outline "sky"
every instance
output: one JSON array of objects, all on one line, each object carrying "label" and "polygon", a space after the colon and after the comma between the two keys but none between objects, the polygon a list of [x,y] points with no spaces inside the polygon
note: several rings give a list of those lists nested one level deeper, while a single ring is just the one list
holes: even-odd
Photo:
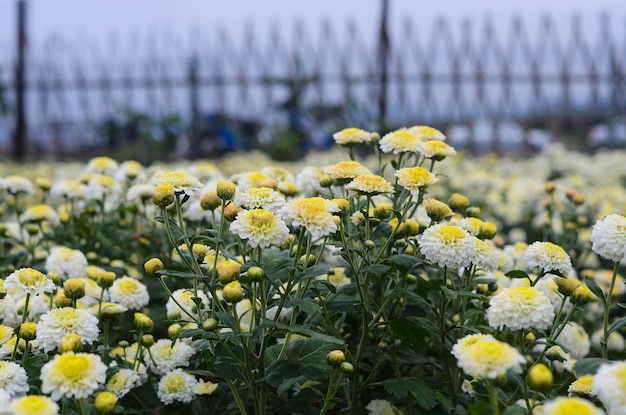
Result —
[{"label": "sky", "polygon": [[[270,25],[290,25],[296,19],[315,24],[325,18],[338,22],[353,19],[363,31],[376,27],[382,0],[26,0],[29,5],[29,27],[31,39],[36,41],[56,33],[67,35],[86,34],[97,37],[103,37],[112,32],[120,34],[157,29],[166,29],[183,36],[193,28],[208,29],[222,25],[238,33],[245,26],[252,24],[261,30]],[[465,18],[480,19],[489,16],[502,23],[509,21],[511,15],[518,13],[532,21],[547,12],[559,20],[567,20],[574,12],[594,21],[600,13],[607,12],[624,20],[626,13],[626,2],[618,0],[416,0],[390,0],[390,24],[398,24],[406,16],[425,24],[443,14],[453,21]],[[17,0],[0,0],[0,47],[13,44],[15,37],[15,12]]]}]

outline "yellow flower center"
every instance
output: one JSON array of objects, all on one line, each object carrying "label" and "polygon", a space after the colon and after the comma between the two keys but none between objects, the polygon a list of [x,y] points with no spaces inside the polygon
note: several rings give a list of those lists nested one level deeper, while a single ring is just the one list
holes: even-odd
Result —
[{"label": "yellow flower center", "polygon": [[86,372],[88,371],[90,364],[88,357],[80,355],[74,355],[73,353],[69,353],[61,356],[59,360],[58,368],[67,379],[77,380],[83,377]]},{"label": "yellow flower center", "polygon": [[440,233],[444,241],[448,243],[452,243],[458,240],[466,238],[466,234],[461,228],[454,226],[442,226],[440,229]]},{"label": "yellow flower center", "polygon": [[20,271],[18,275],[20,282],[27,286],[35,285],[45,277],[40,272],[33,269],[25,269]]},{"label": "yellow flower center", "polygon": [[165,389],[169,392],[176,392],[181,390],[184,388],[185,382],[183,377],[179,375],[174,375],[169,377],[168,377],[164,383]]},{"label": "yellow flower center", "polygon": [[118,288],[123,292],[129,294],[135,292],[137,289],[137,285],[135,281],[131,279],[127,278],[127,279],[120,280],[118,284]]},{"label": "yellow flower center", "polygon": [[557,404],[553,411],[551,411],[551,414],[556,415],[568,415],[572,414],[583,415],[593,415],[598,412],[587,402],[576,399],[564,399]]},{"label": "yellow flower center", "polygon": [[50,407],[52,403],[42,396],[32,395],[31,396],[27,396],[18,400],[13,404],[13,408],[15,409],[16,413],[29,414],[43,414],[52,413]]},{"label": "yellow flower center", "polygon": [[257,228],[260,228],[268,226],[274,221],[274,216],[271,212],[261,209],[252,210],[250,216],[250,221],[253,226]]},{"label": "yellow flower center", "polygon": [[533,300],[539,295],[537,290],[532,287],[510,287],[508,293],[509,291],[510,296],[514,296],[517,298],[522,299],[526,301]]}]

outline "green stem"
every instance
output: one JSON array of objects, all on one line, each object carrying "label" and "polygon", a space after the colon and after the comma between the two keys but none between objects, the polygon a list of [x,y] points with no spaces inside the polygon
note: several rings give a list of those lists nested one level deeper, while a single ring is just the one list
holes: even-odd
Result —
[{"label": "green stem", "polygon": [[602,357],[606,359],[608,358],[608,339],[609,317],[612,299],[613,292],[620,262],[618,260],[614,265],[612,276],[608,291],[606,297],[604,313],[603,326],[603,335],[601,343]]}]

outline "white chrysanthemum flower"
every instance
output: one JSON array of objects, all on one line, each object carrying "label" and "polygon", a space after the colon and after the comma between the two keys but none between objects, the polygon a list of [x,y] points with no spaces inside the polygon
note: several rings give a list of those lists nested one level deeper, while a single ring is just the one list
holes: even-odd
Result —
[{"label": "white chrysanthemum flower", "polygon": [[96,173],[106,175],[113,175],[118,168],[118,163],[113,159],[109,157],[104,156],[100,156],[91,159],[87,164],[85,171],[89,173]]},{"label": "white chrysanthemum flower", "polygon": [[457,268],[466,267],[470,265],[474,257],[475,246],[474,239],[467,231],[459,227],[446,224],[437,224],[426,229],[423,233],[419,240],[420,251],[428,261],[435,263],[442,267]]},{"label": "white chrysanthemum flower", "polygon": [[566,276],[571,269],[571,260],[569,256],[562,247],[549,242],[535,242],[528,246],[524,255],[524,260],[528,267],[532,268],[536,267],[541,269],[545,272],[556,271]]},{"label": "white chrysanthemum flower", "polygon": [[99,355],[88,353],[82,353],[66,352],[66,353],[55,355],[53,359],[45,364],[42,368],[40,378],[42,382],[42,392],[50,395],[53,400],[58,401],[64,397],[79,399],[88,397],[98,389],[106,380],[106,374],[107,366],[103,364]]},{"label": "white chrysanthemum flower", "polygon": [[[102,303],[94,304],[89,306],[86,309],[89,313],[97,317],[102,316],[113,316],[121,314],[129,310],[120,304],[107,301],[102,301]],[[81,304],[80,299],[78,304]]]},{"label": "white chrysanthemum flower", "polygon": [[553,400],[547,401],[541,408],[541,415],[604,415],[604,411],[598,408],[587,400],[576,397],[558,397]]},{"label": "white chrysanthemum flower", "polygon": [[155,185],[144,183],[139,183],[131,186],[128,190],[126,194],[126,201],[131,202],[137,200],[143,203],[150,201],[152,197]]},{"label": "white chrysanthemum flower", "polygon": [[525,359],[521,353],[515,348],[506,343],[499,341],[490,335],[480,334],[472,334],[462,338],[453,346],[452,353],[457,360],[459,367],[467,374],[474,377],[484,379],[495,379],[505,374],[507,370],[511,370],[515,372],[521,372],[521,367],[525,363]]},{"label": "white chrysanthemum flower", "polygon": [[454,223],[469,232],[474,236],[480,236],[481,228],[484,222],[481,219],[473,217],[467,217],[454,221]]},{"label": "white chrysanthemum flower", "polygon": [[267,187],[253,187],[243,191],[237,192],[234,199],[234,203],[235,207],[240,207],[251,210],[254,209],[263,209],[276,213],[285,203],[285,199],[276,191]]},{"label": "white chrysanthemum flower", "polygon": [[369,143],[372,139],[372,133],[361,129],[355,128],[346,128],[342,130],[333,134],[333,138],[336,144],[344,146],[349,146],[358,144],[363,143]]},{"label": "white chrysanthemum flower", "polygon": [[87,310],[68,307],[53,309],[42,315],[37,325],[36,338],[42,350],[46,352],[54,350],[60,343],[67,334],[76,334],[80,336],[81,340],[84,344],[92,344],[97,338],[99,334],[98,319],[92,315]]},{"label": "white chrysanthemum flower", "polygon": [[410,192],[413,196],[418,196],[421,189],[425,188],[438,181],[436,176],[426,169],[418,166],[413,167],[408,167],[397,170],[393,175],[398,178],[398,184]]},{"label": "white chrysanthemum flower", "polygon": [[415,135],[422,141],[432,141],[430,140],[445,141],[447,137],[440,131],[432,127],[423,125],[416,125],[407,129]]},{"label": "white chrysanthemum flower", "polygon": [[[185,318],[188,314],[193,315],[198,315],[196,303],[191,299],[195,297],[193,290],[184,288],[173,291],[166,304],[167,315],[177,312],[181,314],[182,318]],[[197,297],[201,299],[201,305],[204,305],[204,309],[208,309],[210,305],[210,300],[204,292],[198,290]]]},{"label": "white chrysanthemum flower", "polygon": [[0,361],[0,390],[6,391],[10,398],[18,397],[24,395],[29,391],[28,378],[25,369],[18,364],[13,362],[4,361]]},{"label": "white chrysanthemum flower", "polygon": [[86,185],[77,180],[62,180],[53,184],[50,190],[50,194],[52,197],[59,198],[67,200],[80,200],[85,199],[86,195],[87,189]]},{"label": "white chrysanthemum flower", "polygon": [[8,325],[0,324],[0,345],[4,344],[10,340],[13,335],[14,329]]},{"label": "white chrysanthemum flower", "polygon": [[122,194],[123,190],[119,182],[112,177],[107,175],[94,175],[88,179],[85,196],[86,200],[92,200],[115,199]]},{"label": "white chrysanthemum flower", "polygon": [[130,182],[143,182],[146,180],[146,176],[144,166],[140,163],[134,160],[128,160],[121,163],[118,169],[113,173],[108,173],[113,175],[116,180],[127,183]]},{"label": "white chrysanthemum flower", "polygon": [[173,186],[176,193],[191,196],[199,192],[203,186],[199,180],[190,174],[185,172],[169,172],[167,173],[160,174],[151,180],[151,184],[156,185],[167,183],[171,184]]},{"label": "white chrysanthemum flower", "polygon": [[[622,352],[626,349],[626,341],[622,335],[617,331],[613,331],[608,335],[607,344],[607,350],[611,351]],[[604,336],[603,330],[604,329],[600,328],[593,332],[590,340],[593,347],[599,350]]]},{"label": "white chrysanthemum flower", "polygon": [[[16,327],[20,325],[22,321],[22,312],[26,304],[26,295],[24,291],[13,289],[9,289],[5,298],[0,301],[0,319],[4,324],[12,327]],[[33,321],[37,321],[40,316],[50,310],[50,296],[46,294],[30,296],[29,306],[29,316]]]},{"label": "white chrysanthemum flower", "polygon": [[626,361],[619,361],[608,364],[601,365],[594,376],[592,390],[597,396],[599,400],[603,403],[609,414],[614,415],[626,415],[626,395],[624,385],[626,385]]},{"label": "white chrysanthemum flower", "polygon": [[27,396],[12,400],[8,407],[12,415],[57,415],[60,409],[58,404],[46,396],[34,395]]},{"label": "white chrysanthemum flower", "polygon": [[355,178],[349,183],[346,185],[346,189],[352,194],[358,194],[371,196],[385,194],[393,194],[395,191],[391,183],[381,176],[374,174],[365,174]]},{"label": "white chrysanthemum flower", "polygon": [[329,235],[333,233],[337,230],[337,225],[333,217],[332,213],[340,211],[339,205],[329,200],[319,197],[306,198],[293,200],[287,204],[278,212],[288,225],[295,227],[303,227],[310,233],[313,238],[317,238]]},{"label": "white chrysanthemum flower", "polygon": [[109,290],[109,294],[111,301],[119,304],[132,310],[137,310],[149,304],[150,298],[147,287],[139,281],[133,278],[126,276],[115,280]]},{"label": "white chrysanthemum flower", "polygon": [[428,141],[421,141],[418,145],[417,151],[425,157],[435,160],[441,160],[448,156],[456,155],[456,150],[451,146],[442,141],[438,140],[430,140]]},{"label": "white chrysanthemum flower", "polygon": [[190,357],[195,353],[195,349],[186,342],[179,341],[174,343],[169,339],[159,339],[149,348],[149,354],[144,355],[144,362],[149,369],[156,374],[162,375],[167,373],[178,367],[188,366]]},{"label": "white chrysanthemum flower", "polygon": [[593,384],[593,375],[587,375],[581,377],[577,379],[569,385],[568,390],[568,396],[595,396],[592,390]]},{"label": "white chrysanthemum flower", "polygon": [[364,174],[371,174],[372,172],[366,167],[357,161],[342,161],[333,165],[327,166],[323,168],[324,173],[330,175],[333,179],[341,181],[348,181]]},{"label": "white chrysanthemum flower", "polygon": [[569,322],[563,329],[556,339],[556,341],[566,348],[573,359],[583,359],[589,353],[591,346],[590,338],[582,326],[574,322]]},{"label": "white chrysanthemum flower", "polygon": [[382,152],[387,153],[391,153],[397,154],[405,152],[418,152],[419,144],[423,141],[409,130],[404,128],[385,134],[379,142],[379,146]]},{"label": "white chrysanthemum flower", "polygon": [[30,195],[34,195],[35,191],[34,185],[31,180],[25,177],[15,175],[11,175],[6,177],[0,181],[0,186],[5,190],[12,195],[18,195],[23,194]]},{"label": "white chrysanthemum flower", "polygon": [[323,192],[323,189],[320,185],[320,180],[325,174],[322,168],[316,167],[312,167],[308,166],[301,170],[296,176],[296,182],[297,186],[301,189],[303,196],[308,197],[316,196]]},{"label": "white chrysanthemum flower", "polygon": [[474,254],[472,262],[475,266],[484,270],[488,272],[493,272],[497,268],[498,264],[498,253],[494,247],[489,243],[478,238],[474,237],[474,241],[475,245]]},{"label": "white chrysanthemum flower", "polygon": [[43,293],[49,293],[55,290],[54,282],[37,270],[30,268],[21,268],[10,274],[4,281],[4,286],[7,290],[12,288],[26,294],[37,295]]},{"label": "white chrysanthemum flower", "polygon": [[365,408],[368,411],[368,415],[401,415],[404,413],[389,402],[385,400],[371,400]]},{"label": "white chrysanthemum flower", "polygon": [[45,267],[48,272],[54,271],[58,274],[62,281],[72,278],[81,278],[85,273],[88,262],[86,256],[81,251],[65,247],[54,247],[46,260]]},{"label": "white chrysanthemum flower", "polygon": [[55,209],[45,204],[38,204],[30,207],[20,216],[20,221],[24,223],[39,223],[44,221],[48,222],[53,225],[58,225],[60,222],[59,216]]},{"label": "white chrysanthemum flower", "polygon": [[327,274],[321,275],[315,278],[318,280],[325,280],[329,282],[338,288],[343,286],[348,285],[352,282],[350,278],[346,276],[346,268],[342,267],[332,267]]},{"label": "white chrysanthemum flower", "polygon": [[203,182],[208,182],[208,181],[221,179],[223,176],[222,172],[219,169],[214,163],[206,161],[196,161],[189,166],[189,173]]},{"label": "white chrysanthemum flower", "polygon": [[490,305],[487,311],[487,318],[490,326],[497,329],[501,329],[507,327],[513,330],[528,329],[536,329],[541,330],[546,329],[552,325],[555,315],[554,309],[547,296],[542,292],[532,287],[512,287],[499,290],[490,300]]},{"label": "white chrysanthemum flower", "polygon": [[593,227],[590,239],[592,244],[592,250],[600,256],[614,262],[619,262],[623,260],[626,255],[626,217],[618,214],[611,214],[599,219]]},{"label": "white chrysanthemum flower", "polygon": [[161,378],[158,385],[157,392],[160,401],[167,405],[171,404],[175,401],[186,403],[192,402],[196,395],[196,389],[198,382],[196,378],[192,375],[183,371],[182,369],[176,369]]},{"label": "white chrysanthemum flower", "polygon": [[269,211],[261,209],[256,209],[252,210],[244,210],[239,213],[236,218],[230,225],[230,231],[236,235],[243,239],[247,239],[252,247],[258,247],[265,248],[274,245],[282,244],[289,235],[289,230],[284,221],[273,213]]},{"label": "white chrysanthemum flower", "polygon": [[126,368],[121,368],[110,377],[106,384],[106,390],[114,394],[119,398],[123,397],[133,389],[141,384],[141,379],[139,373],[134,370]]}]

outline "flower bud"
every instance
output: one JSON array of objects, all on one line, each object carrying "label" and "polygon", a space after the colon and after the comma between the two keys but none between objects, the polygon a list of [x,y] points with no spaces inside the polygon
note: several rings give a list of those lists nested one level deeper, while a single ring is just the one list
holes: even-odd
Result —
[{"label": "flower bud", "polygon": [[236,186],[234,183],[224,180],[219,180],[216,186],[216,191],[217,195],[221,200],[225,201],[229,201],[233,199],[235,195],[236,191]]},{"label": "flower bud", "polygon": [[457,212],[461,212],[469,206],[470,202],[468,198],[458,193],[453,193],[450,197],[448,201],[448,204],[450,208]]},{"label": "flower bud", "polygon": [[545,355],[549,360],[563,362],[567,360],[567,356],[563,349],[559,346],[557,345],[553,345],[546,351]]},{"label": "flower bud", "polygon": [[479,233],[479,236],[484,239],[490,240],[494,238],[495,237],[497,232],[497,228],[495,224],[491,222],[482,222]]},{"label": "flower bud", "polygon": [[202,244],[194,244],[192,247],[192,252],[199,258],[197,259],[201,261],[211,252],[211,248],[209,246]]},{"label": "flower bud", "polygon": [[66,224],[70,222],[71,218],[70,214],[67,212],[62,212],[60,213],[59,214],[59,219],[62,224]]},{"label": "flower bud", "polygon": [[108,391],[100,391],[96,396],[94,402],[94,406],[98,413],[103,414],[110,414],[114,413],[118,401],[118,397],[114,394]]},{"label": "flower bud", "polygon": [[555,191],[556,187],[554,182],[550,181],[549,181],[545,183],[544,187],[544,191],[549,194],[551,194]]},{"label": "flower bud", "polygon": [[175,189],[171,183],[162,183],[155,186],[153,190],[152,199],[154,204],[161,208],[164,208],[173,203],[175,199]]},{"label": "flower bud", "polygon": [[374,212],[374,216],[378,219],[382,220],[387,219],[391,216],[392,212],[392,205],[389,203],[380,203],[375,207]]},{"label": "flower bud", "polygon": [[528,373],[528,380],[530,385],[537,390],[541,390],[545,391],[550,389],[553,385],[554,377],[551,371],[544,363],[538,363],[532,367]]},{"label": "flower bud", "polygon": [[326,359],[328,364],[331,366],[336,367],[338,366],[345,361],[345,355],[343,351],[337,349],[329,352]]},{"label": "flower bud", "polygon": [[408,218],[410,219],[406,219],[404,223],[405,227],[405,231],[404,231],[406,236],[416,236],[419,232],[419,224],[416,220],[412,219]]},{"label": "flower bud", "polygon": [[350,205],[347,199],[332,199],[331,201],[335,203],[339,208],[340,210],[335,213],[339,216],[343,216],[342,217],[350,213]]},{"label": "flower bud", "polygon": [[278,187],[277,187],[280,192],[287,197],[291,197],[295,196],[299,193],[299,189],[298,187],[295,183],[287,181],[282,181],[278,183]]},{"label": "flower bud", "polygon": [[370,239],[364,241],[364,246],[367,250],[371,250],[375,248],[376,246],[375,242]]},{"label": "flower bud", "polygon": [[238,262],[231,260],[227,260],[218,264],[217,269],[217,274],[219,279],[221,283],[226,284],[238,278],[240,274],[241,266]]},{"label": "flower bud", "polygon": [[572,301],[576,304],[582,305],[595,300],[596,297],[587,285],[580,285],[574,289],[572,296]]},{"label": "flower bud", "polygon": [[182,327],[179,323],[174,323],[169,326],[167,331],[168,333],[168,335],[172,340],[176,339],[177,336],[180,331],[181,331]]},{"label": "flower bud", "polygon": [[581,284],[579,280],[574,278],[567,278],[559,277],[555,279],[555,281],[558,287],[558,291],[562,294],[566,296],[572,295],[576,288],[578,288]]},{"label": "flower bud", "polygon": [[180,311],[178,310],[173,310],[167,313],[167,319],[171,321],[176,321],[181,319],[182,317],[182,315]]},{"label": "flower bud", "polygon": [[264,270],[260,267],[256,266],[252,266],[247,270],[247,274],[251,281],[261,281],[264,279],[265,275]]},{"label": "flower bud", "polygon": [[52,181],[46,178],[40,177],[35,179],[35,185],[40,189],[45,192],[49,191],[52,186]]},{"label": "flower bud", "polygon": [[77,352],[81,352],[83,344],[80,335],[73,333],[66,335],[61,341],[58,347],[59,353],[64,353],[70,351]]},{"label": "flower bud", "polygon": [[143,336],[142,334],[140,341],[142,346],[146,347],[147,348],[151,347],[154,343],[155,342],[154,337],[153,335],[149,334],[144,334]]},{"label": "flower bud", "polygon": [[221,203],[220,199],[218,196],[216,191],[208,191],[201,196],[200,202],[200,206],[202,210],[208,211],[212,211],[219,207]]},{"label": "flower bud", "polygon": [[202,329],[206,331],[214,331],[218,326],[218,322],[216,319],[212,318],[207,318],[209,319],[204,320],[202,324]]},{"label": "flower bud", "polygon": [[225,219],[231,222],[235,220],[239,212],[240,213],[243,209],[240,207],[235,207],[233,203],[232,202],[225,206],[225,207],[222,213]]},{"label": "flower bud", "polygon": [[467,207],[465,211],[465,216],[467,217],[471,217],[480,218],[481,213],[481,209],[479,207],[471,206],[469,207]]},{"label": "flower bud", "polygon": [[277,190],[278,186],[278,182],[276,180],[269,178],[265,178],[267,179],[262,179],[258,180],[257,185],[258,188],[264,187],[269,188],[273,190]]},{"label": "flower bud", "polygon": [[444,219],[453,215],[453,212],[450,207],[446,204],[436,199],[426,199],[423,204],[427,214],[432,221],[437,222],[441,221]]},{"label": "flower bud", "polygon": [[36,335],[36,323],[32,322],[25,322],[20,325],[19,332],[19,337],[27,341],[31,341],[35,339]]},{"label": "flower bud", "polygon": [[58,291],[56,295],[55,296],[54,301],[57,308],[70,307],[73,305],[73,304],[71,299],[66,297],[64,291]]},{"label": "flower bud", "polygon": [[331,176],[327,174],[324,174],[320,177],[319,182],[320,186],[323,188],[329,188],[332,186],[333,182],[333,180]]},{"label": "flower bud", "polygon": [[143,313],[135,312],[134,317],[134,324],[137,329],[145,333],[151,333],[154,328],[154,322],[150,317]]},{"label": "flower bud", "polygon": [[162,261],[158,258],[152,258],[150,259],[144,263],[144,268],[147,274],[151,276],[152,276],[156,275],[157,271],[162,270],[164,269],[164,265]]},{"label": "flower bud", "polygon": [[300,262],[301,260],[307,267],[315,264],[317,258],[316,257],[314,254],[310,254],[306,255],[302,255],[300,258]]},{"label": "flower bud", "polygon": [[23,227],[30,236],[37,235],[39,232],[39,226],[35,224],[27,224]]},{"label": "flower bud", "polygon": [[226,302],[235,303],[240,302],[243,297],[243,290],[239,281],[235,280],[225,285],[223,289],[222,296]]},{"label": "flower bud", "polygon": [[344,373],[346,374],[350,374],[353,373],[354,369],[354,368],[353,364],[343,361],[339,366],[340,370]]},{"label": "flower bud", "polygon": [[113,284],[116,278],[116,274],[114,272],[110,271],[99,271],[96,275],[96,281],[99,287],[106,289],[106,288],[110,288]]}]

